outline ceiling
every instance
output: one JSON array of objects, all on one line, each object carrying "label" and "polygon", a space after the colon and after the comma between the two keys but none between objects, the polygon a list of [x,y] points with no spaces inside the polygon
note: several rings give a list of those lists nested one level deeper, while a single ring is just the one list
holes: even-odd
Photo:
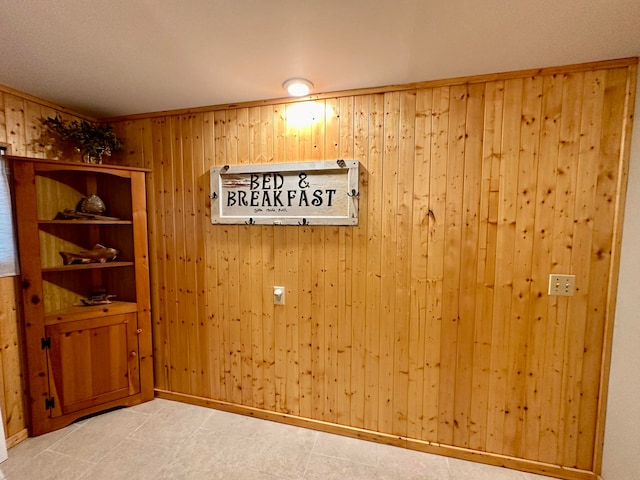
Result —
[{"label": "ceiling", "polygon": [[0,68],[0,84],[98,118],[283,97],[282,82],[291,77],[306,77],[316,85],[312,93],[319,93],[618,58],[640,56],[640,0],[186,0],[3,0],[1,5],[0,46],[4,59]]}]

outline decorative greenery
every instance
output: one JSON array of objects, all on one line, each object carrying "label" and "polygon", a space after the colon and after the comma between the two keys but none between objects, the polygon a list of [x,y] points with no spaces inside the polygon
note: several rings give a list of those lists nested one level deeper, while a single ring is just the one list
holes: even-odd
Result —
[{"label": "decorative greenery", "polygon": [[112,126],[108,124],[92,123],[85,120],[77,120],[65,121],[57,115],[54,117],[49,117],[45,119],[41,119],[43,126],[58,137],[61,141],[71,143],[77,151],[82,153],[84,160],[86,156],[99,164],[102,155],[108,156],[122,149],[123,141],[115,133]]}]

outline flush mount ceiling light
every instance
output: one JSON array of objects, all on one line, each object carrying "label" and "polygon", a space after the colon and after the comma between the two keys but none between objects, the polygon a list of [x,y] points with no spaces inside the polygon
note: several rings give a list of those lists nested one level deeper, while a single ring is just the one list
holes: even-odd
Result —
[{"label": "flush mount ceiling light", "polygon": [[313,87],[313,84],[309,81],[305,79],[301,78],[293,78],[287,80],[283,83],[283,87],[290,95],[299,97],[308,95]]}]

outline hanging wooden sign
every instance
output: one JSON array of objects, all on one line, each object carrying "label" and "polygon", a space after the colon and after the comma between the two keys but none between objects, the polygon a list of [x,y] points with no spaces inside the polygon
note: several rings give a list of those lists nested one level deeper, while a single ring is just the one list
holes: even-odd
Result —
[{"label": "hanging wooden sign", "polygon": [[211,194],[211,220],[213,224],[286,225],[358,225],[358,160],[338,160],[331,161],[213,167],[210,172]]}]

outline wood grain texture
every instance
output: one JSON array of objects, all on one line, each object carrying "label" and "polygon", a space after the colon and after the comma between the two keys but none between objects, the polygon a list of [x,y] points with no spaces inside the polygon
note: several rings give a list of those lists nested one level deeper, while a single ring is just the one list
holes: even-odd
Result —
[{"label": "wood grain texture", "polygon": [[[120,162],[154,169],[149,186],[155,385],[162,391],[210,400],[211,404],[270,412],[276,418],[296,418],[410,440],[461,458],[520,459],[537,471],[568,478],[590,478],[599,468],[603,406],[613,314],[615,276],[628,155],[628,134],[633,105],[635,61],[476,77],[467,82],[443,81],[318,97],[317,103],[326,112],[305,125],[294,125],[290,113],[298,103],[269,102],[133,117],[116,122],[116,129],[127,136],[129,152]],[[288,227],[210,225],[207,176],[210,166],[325,160],[350,157],[361,161],[358,227]],[[575,297],[551,297],[546,294],[549,273],[575,273],[578,287]],[[272,285],[285,285],[286,305],[272,306]],[[24,122],[24,112],[14,104],[3,121],[13,124]]]},{"label": "wood grain texture", "polygon": [[[497,77],[473,82],[321,99],[316,102],[323,113],[304,125],[293,125],[289,114],[294,104],[251,105],[208,112],[210,133],[202,137],[201,120],[184,122],[186,113],[161,118],[173,132],[149,143],[171,144],[171,149],[151,148],[138,163],[153,166],[160,184],[154,188],[171,207],[156,211],[157,248],[173,238],[164,255],[154,255],[152,267],[167,276],[158,279],[158,296],[182,288],[175,302],[156,302],[156,367],[173,373],[168,385],[158,371],[158,386],[167,390],[407,438],[590,471],[593,467],[599,384],[607,379],[598,366],[605,349],[601,333],[611,319],[604,288],[594,292],[591,280],[594,270],[604,284],[610,281],[614,210],[623,145],[621,137],[628,111],[627,67]],[[361,162],[359,227],[260,227],[201,224],[202,232],[193,227],[194,205],[207,205],[207,192],[193,187],[211,166],[356,158]],[[546,292],[549,273],[574,273],[579,288],[574,298],[548,297]],[[205,391],[188,381],[195,369],[205,369],[212,386]],[[274,307],[271,300],[272,285],[285,285],[287,304]],[[197,333],[210,336],[204,343],[188,325],[213,319],[212,328]],[[192,264],[176,252],[203,251],[202,263]],[[208,161],[193,160],[196,148]],[[203,288],[183,290],[194,281]]]},{"label": "wood grain texture", "polygon": [[[1,376],[0,405],[4,422],[4,430],[6,437],[12,439],[14,444],[26,438],[25,431],[27,424],[25,398],[26,385],[24,380],[25,368],[23,330],[20,325],[20,298],[17,289],[19,277],[0,278],[0,348]],[[82,118],[76,115],[49,103],[10,89],[4,87],[0,89],[0,143],[9,145],[11,155],[27,155],[38,158],[55,158],[55,152],[44,147],[40,139],[42,133],[39,118],[53,116],[57,113],[67,119]]]}]

